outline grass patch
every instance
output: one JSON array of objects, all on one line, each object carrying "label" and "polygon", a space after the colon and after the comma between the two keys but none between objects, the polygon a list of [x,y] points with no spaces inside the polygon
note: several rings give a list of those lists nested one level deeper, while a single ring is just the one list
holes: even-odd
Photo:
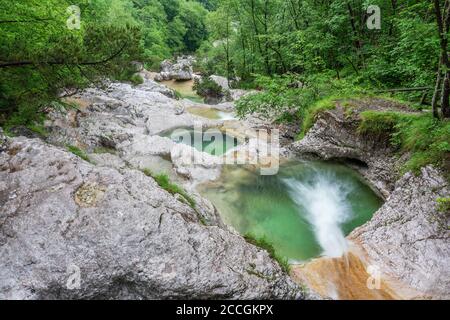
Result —
[{"label": "grass patch", "polygon": [[115,154],[117,153],[115,149],[114,148],[106,147],[97,147],[94,149],[94,153],[97,154]]},{"label": "grass patch", "polygon": [[177,100],[181,100],[185,97],[177,90],[173,89],[172,90],[174,93],[176,101]]},{"label": "grass patch", "polygon": [[268,252],[270,257],[276,261],[277,261],[281,268],[284,272],[289,273],[291,268],[290,264],[288,263],[288,259],[285,258],[277,254],[276,251],[273,246],[265,237],[259,238],[258,238],[251,234],[246,234],[244,237],[246,241],[250,243],[267,251]]},{"label": "grass patch", "polygon": [[366,135],[383,136],[387,135],[389,136],[394,133],[397,125],[399,121],[400,114],[397,112],[385,111],[387,112],[371,111],[365,111],[360,114],[361,122],[358,128],[358,133],[361,134]]},{"label": "grass patch", "polygon": [[86,161],[92,163],[91,159],[89,157],[84,150],[81,149],[75,146],[71,145],[66,145],[67,150],[73,154]]},{"label": "grass patch", "polygon": [[164,173],[158,174],[154,174],[151,170],[147,169],[143,169],[142,171],[145,175],[153,178],[161,188],[165,190],[173,195],[178,194],[182,196],[186,201],[187,204],[194,208],[196,204],[194,199],[190,196],[187,193],[183,188],[174,183],[170,181],[170,179],[168,175]]},{"label": "grass patch", "polygon": [[312,107],[308,108],[303,115],[302,130],[300,134],[297,139],[299,140],[303,138],[306,134],[313,126],[317,119],[320,114],[325,111],[335,109],[336,107],[336,100],[334,96],[329,98],[323,99],[319,101],[312,105]]},{"label": "grass patch", "polygon": [[144,80],[141,75],[137,74],[135,74],[130,77],[130,82],[134,85],[139,85],[144,83]]},{"label": "grass patch", "polygon": [[441,212],[446,213],[450,213],[450,198],[439,198],[437,199],[438,207],[438,211]]},{"label": "grass patch", "polygon": [[44,125],[38,123],[34,123],[27,126],[27,128],[31,131],[39,135],[44,138],[48,137],[49,134],[47,130]]},{"label": "grass patch", "polygon": [[385,111],[366,111],[361,113],[361,122],[358,129],[358,133],[381,137],[385,137],[389,140],[390,144],[398,148],[398,152],[402,154],[407,152],[410,153],[409,159],[402,168],[402,174],[411,171],[415,173],[419,173],[421,168],[428,165],[433,165],[441,168],[445,167],[445,162],[450,156],[450,121],[446,120],[439,120],[432,117],[431,113],[411,114],[401,112]]}]

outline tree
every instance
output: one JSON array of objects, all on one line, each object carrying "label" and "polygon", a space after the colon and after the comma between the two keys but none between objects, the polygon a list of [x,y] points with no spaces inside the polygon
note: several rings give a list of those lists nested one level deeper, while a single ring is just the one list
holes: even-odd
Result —
[{"label": "tree", "polygon": [[[0,40],[0,100],[1,122],[8,120],[13,124],[24,124],[31,123],[42,118],[41,109],[57,99],[64,88],[78,88],[88,85],[104,76],[119,76],[132,68],[130,61],[138,59],[140,55],[139,30],[132,24],[133,18],[125,12],[127,1],[115,0],[106,7],[106,1],[80,1],[81,17],[79,29],[68,28],[70,13],[66,9],[72,4],[67,1],[53,0],[37,1],[27,0],[20,3],[1,0],[2,12],[0,16],[0,28],[2,36]],[[102,15],[99,15],[100,10],[104,10]]]},{"label": "tree", "polygon": [[196,2],[186,1],[180,2],[180,11],[178,16],[180,20],[185,26],[186,30],[189,30],[185,34],[183,40],[185,47],[186,51],[191,52],[195,52],[199,48],[202,43],[207,37],[207,31],[205,23],[205,19],[207,14],[206,8],[205,10],[202,5]]},{"label": "tree", "polygon": [[448,53],[448,36],[450,25],[450,0],[445,0],[444,4],[441,8],[441,0],[433,0],[434,4],[434,8],[438,30],[440,43],[440,56],[436,83],[432,103],[433,115],[438,118],[437,102],[440,91],[441,101],[441,106],[442,116],[445,118],[450,118],[450,107],[449,103],[450,85],[450,63]]}]

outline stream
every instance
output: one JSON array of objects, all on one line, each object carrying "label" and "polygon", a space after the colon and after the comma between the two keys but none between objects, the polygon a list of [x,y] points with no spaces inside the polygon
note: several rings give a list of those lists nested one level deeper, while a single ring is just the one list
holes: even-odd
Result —
[{"label": "stream", "polygon": [[353,229],[365,223],[382,204],[381,200],[355,171],[342,164],[316,161],[293,161],[282,165],[279,174],[274,176],[261,176],[257,172],[241,167],[229,166],[225,167],[221,178],[217,181],[203,185],[199,189],[200,193],[212,202],[218,209],[225,223],[232,226],[243,235],[250,234],[257,238],[264,238],[272,243],[278,254],[288,259],[292,263],[303,262],[319,256],[340,257],[347,251],[347,242],[345,238]]},{"label": "stream", "polygon": [[[292,268],[290,274],[295,281],[306,284],[324,297],[331,297],[335,299],[391,299],[396,297],[390,287],[382,281],[380,290],[368,290],[366,282],[369,277],[365,265],[346,238],[354,229],[366,223],[382,205],[383,201],[372,189],[357,171],[341,163],[329,161],[291,160],[282,159],[278,174],[270,176],[261,175],[255,166],[235,165],[224,165],[220,178],[197,186],[197,191],[215,206],[225,224],[232,227],[242,235],[264,240],[272,245],[277,255],[287,260]],[[233,112],[226,112],[214,106],[202,103],[202,99],[192,89],[193,81],[172,81],[163,83],[171,88],[177,90],[183,98],[192,101],[192,105],[187,104],[186,111],[194,115],[212,120],[218,120],[218,127],[202,133],[197,132],[191,127],[178,127],[159,134],[178,143],[187,144],[200,151],[220,157],[245,141],[242,138],[238,139],[224,133],[219,121],[228,120],[235,125],[240,125]]]}]

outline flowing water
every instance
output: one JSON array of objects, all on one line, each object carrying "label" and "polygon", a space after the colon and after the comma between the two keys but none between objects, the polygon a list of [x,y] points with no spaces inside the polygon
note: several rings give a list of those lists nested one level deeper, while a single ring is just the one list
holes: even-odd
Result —
[{"label": "flowing water", "polygon": [[181,96],[183,98],[199,103],[203,103],[204,99],[201,97],[193,90],[194,80],[180,81],[175,80],[172,80],[168,81],[162,81],[161,84],[163,84],[172,89],[178,92]]},{"label": "flowing water", "polygon": [[355,228],[368,221],[383,202],[370,188],[355,171],[341,164],[310,161],[301,162],[297,161],[282,165],[279,174],[274,176],[261,176],[257,172],[241,167],[226,167],[220,180],[214,183],[201,186],[199,191],[217,207],[224,221],[242,234],[250,234],[258,238],[266,238],[274,247],[279,254],[289,259],[291,263],[305,261],[318,256],[340,257],[347,249],[346,236]]},{"label": "flowing water", "polygon": [[198,107],[190,107],[186,109],[189,113],[200,116],[206,118],[216,120],[235,120],[236,118],[232,112],[227,112],[212,108]]},{"label": "flowing water", "polygon": [[189,145],[200,151],[208,153],[212,155],[220,156],[239,145],[239,142],[237,138],[230,136],[217,129],[208,129],[202,132],[198,132],[191,128],[179,128],[161,133],[161,136],[170,138],[175,142]]}]

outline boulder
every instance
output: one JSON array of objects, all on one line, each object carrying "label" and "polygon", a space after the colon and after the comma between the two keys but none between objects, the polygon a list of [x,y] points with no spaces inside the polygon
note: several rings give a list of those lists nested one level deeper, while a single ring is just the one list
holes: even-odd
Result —
[{"label": "boulder", "polygon": [[181,197],[172,195],[159,187],[155,181],[138,170],[93,165],[64,150],[35,139],[21,137],[12,139],[7,151],[0,154],[0,299],[258,299],[287,299],[306,298],[304,294],[269,256],[267,252],[249,244],[235,232],[216,226],[210,226]]},{"label": "boulder", "polygon": [[169,60],[164,60],[161,64],[161,69],[160,73],[155,76],[155,81],[162,81],[177,80],[181,81],[192,80],[194,76],[193,69],[193,64],[196,60],[190,56],[182,56],[177,58],[177,61],[174,63]]}]

